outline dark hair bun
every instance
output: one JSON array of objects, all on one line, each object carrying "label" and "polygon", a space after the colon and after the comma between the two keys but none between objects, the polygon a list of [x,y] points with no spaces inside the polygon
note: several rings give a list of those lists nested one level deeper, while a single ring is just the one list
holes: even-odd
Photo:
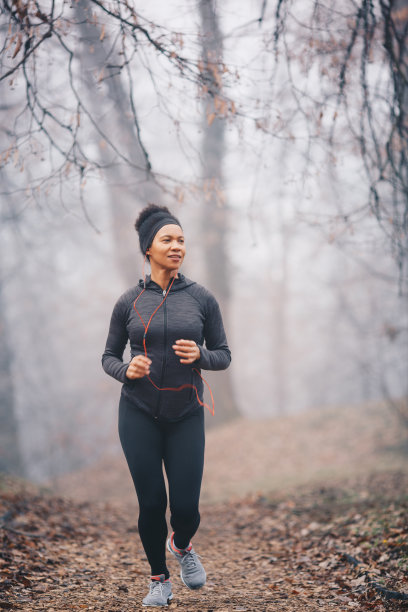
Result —
[{"label": "dark hair bun", "polygon": [[144,221],[152,215],[158,213],[156,212],[166,213],[169,215],[171,214],[169,210],[166,206],[159,206],[150,202],[140,213],[135,223],[135,228],[138,233],[140,228],[140,227]]},{"label": "dark hair bun", "polygon": [[172,215],[172,214],[166,206],[159,206],[150,203],[141,211],[135,223],[135,228],[139,235],[139,241],[141,250],[143,254],[146,254],[147,250],[151,245],[155,235],[160,228],[168,224],[175,224],[181,226],[177,218]]}]

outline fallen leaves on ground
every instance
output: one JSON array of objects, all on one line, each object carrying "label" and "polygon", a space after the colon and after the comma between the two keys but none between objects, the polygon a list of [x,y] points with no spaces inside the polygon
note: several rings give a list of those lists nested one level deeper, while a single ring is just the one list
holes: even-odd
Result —
[{"label": "fallen leaves on ground", "polygon": [[[175,597],[168,610],[227,611],[255,611],[377,610],[408,610],[408,566],[407,520],[408,516],[408,476],[402,473],[383,473],[354,482],[300,490],[283,498],[256,496],[202,507],[202,524],[194,541],[195,547],[202,556],[208,575],[207,585],[199,591],[188,591],[179,580],[177,563],[169,559]],[[149,570],[137,533],[137,518],[130,508],[98,503],[79,503],[26,490],[0,493],[0,512],[2,547],[0,562],[1,575],[0,610],[47,610],[51,612],[90,610],[109,612],[142,610],[141,600],[147,591]]]}]

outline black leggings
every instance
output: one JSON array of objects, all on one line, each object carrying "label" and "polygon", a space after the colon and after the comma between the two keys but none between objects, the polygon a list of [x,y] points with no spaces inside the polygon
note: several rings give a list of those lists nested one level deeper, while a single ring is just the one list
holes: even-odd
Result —
[{"label": "black leggings", "polygon": [[119,436],[135,487],[139,503],[139,515],[138,526],[140,537],[150,565],[152,575],[166,574],[166,579],[169,574],[166,564],[166,555],[165,550],[167,531],[166,513],[167,497],[163,472],[163,462],[166,471],[169,488],[170,510],[170,523],[175,533],[174,541],[177,548],[186,548],[198,528],[200,521],[199,500],[203,469],[205,437],[204,432],[204,415],[202,410],[177,422],[159,422],[139,409],[122,397],[119,406]]}]

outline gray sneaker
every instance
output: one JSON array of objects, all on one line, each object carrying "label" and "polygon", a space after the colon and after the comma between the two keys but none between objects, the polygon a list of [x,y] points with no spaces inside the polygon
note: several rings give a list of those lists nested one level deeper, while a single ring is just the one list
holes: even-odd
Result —
[{"label": "gray sneaker", "polygon": [[167,607],[169,602],[173,597],[171,583],[169,579],[165,581],[165,575],[163,574],[154,578],[157,578],[152,580],[150,584],[149,591],[148,595],[143,599],[142,605],[146,607],[158,607],[163,606]]},{"label": "gray sneaker", "polygon": [[201,588],[206,583],[206,573],[199,559],[199,555],[194,550],[191,543],[188,548],[183,551],[176,550],[173,540],[174,532],[167,541],[167,548],[179,562],[181,569],[180,576],[185,586],[192,590]]}]

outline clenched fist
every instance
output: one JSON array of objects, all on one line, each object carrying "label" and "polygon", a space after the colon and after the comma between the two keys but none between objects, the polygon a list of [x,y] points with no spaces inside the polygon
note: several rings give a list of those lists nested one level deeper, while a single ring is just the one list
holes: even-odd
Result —
[{"label": "clenched fist", "polygon": [[151,360],[143,355],[138,355],[133,358],[129,364],[126,374],[127,378],[132,380],[137,379],[150,374],[150,370]]},{"label": "clenched fist", "polygon": [[200,349],[194,341],[189,340],[179,339],[175,343],[172,347],[175,352],[177,356],[181,357],[180,363],[186,364],[190,364],[194,362],[200,358]]}]

